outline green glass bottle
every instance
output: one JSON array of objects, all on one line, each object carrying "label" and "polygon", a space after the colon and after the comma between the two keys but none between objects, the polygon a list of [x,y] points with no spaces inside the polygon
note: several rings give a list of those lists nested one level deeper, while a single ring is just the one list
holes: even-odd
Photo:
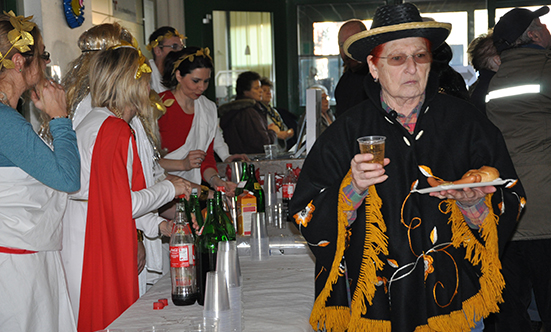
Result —
[{"label": "green glass bottle", "polygon": [[225,230],[220,226],[216,219],[214,199],[207,199],[207,214],[203,226],[199,232],[196,242],[196,250],[197,252],[196,259],[198,294],[197,300],[200,305],[204,305],[204,301],[207,272],[216,270],[216,262],[218,246],[218,242],[223,241],[228,241],[228,237]]},{"label": "green glass bottle", "polygon": [[233,224],[229,215],[229,211],[224,208],[225,204],[223,200],[222,190],[221,192],[218,187],[214,197],[215,201],[215,214],[217,219],[219,223],[225,230],[227,234],[229,242],[236,240],[236,233],[235,228]]},{"label": "green glass bottle", "polygon": [[197,188],[192,188],[192,192],[190,196],[189,200],[187,204],[188,218],[194,237],[194,238],[198,238],[196,232],[192,224],[194,220],[200,229],[204,224],[199,201]]},{"label": "green glass bottle", "polygon": [[255,174],[255,168],[254,164],[250,164],[248,168],[249,171],[248,174],[249,179],[245,185],[245,189],[253,193],[257,200],[257,212],[265,212],[265,197],[264,192],[262,187],[258,181]]},{"label": "green glass bottle", "polygon": [[236,197],[242,193],[243,193],[244,187],[249,177],[248,175],[247,164],[247,163],[243,161],[241,165],[242,165],[241,177],[238,184],[236,189],[235,190],[235,197]]}]

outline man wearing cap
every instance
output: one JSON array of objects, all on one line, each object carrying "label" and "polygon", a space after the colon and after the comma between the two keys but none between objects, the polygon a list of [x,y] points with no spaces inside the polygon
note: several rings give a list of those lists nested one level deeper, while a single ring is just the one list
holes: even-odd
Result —
[{"label": "man wearing cap", "polygon": [[344,42],[351,36],[362,31],[367,30],[363,22],[357,19],[352,19],[345,22],[341,27],[338,34],[339,52],[344,65],[343,73],[335,89],[336,109],[336,116],[338,117],[348,109],[358,104],[367,98],[363,82],[368,73],[367,63],[357,61],[347,56],[344,51]]},{"label": "man wearing cap", "polygon": [[[456,181],[470,170],[488,166],[496,167],[505,179],[517,178],[500,131],[469,102],[438,92],[438,73],[431,72],[432,51],[443,43],[450,33],[451,24],[423,20],[414,4],[406,3],[378,7],[370,29],[351,36],[344,44],[346,54],[357,61],[365,60],[370,71],[365,80],[367,99],[344,113],[315,142],[304,163],[289,210],[316,258],[315,275],[316,298],[310,318],[313,330],[342,331],[386,331],[401,332],[424,331],[483,331],[483,317],[497,311],[505,285],[500,271],[499,250],[513,231],[523,204],[523,189],[518,181],[484,183],[449,187],[449,183],[435,188],[428,184],[439,180]],[[371,135],[386,136],[384,161],[374,163],[374,153],[360,153],[357,138]]]},{"label": "man wearing cap", "polygon": [[533,12],[527,9],[515,8],[504,15],[494,27],[493,41],[501,57],[501,66],[490,83],[486,107],[488,117],[502,132],[519,178],[522,182],[526,192],[528,203],[512,239],[507,245],[502,257],[503,273],[506,284],[503,303],[497,316],[497,331],[530,331],[530,319],[527,313],[533,291],[540,316],[546,331],[551,330],[551,144],[550,130],[551,116],[551,36],[545,25],[541,23],[539,17],[548,13],[550,8],[545,6]]}]

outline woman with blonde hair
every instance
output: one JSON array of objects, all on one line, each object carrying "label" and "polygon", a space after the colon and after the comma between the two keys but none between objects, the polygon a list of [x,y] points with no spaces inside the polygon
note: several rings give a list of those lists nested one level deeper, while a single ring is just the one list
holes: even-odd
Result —
[{"label": "woman with blonde hair", "polygon": [[81,171],[82,187],[78,194],[73,196],[73,202],[81,204],[82,210],[72,210],[73,214],[65,217],[72,223],[79,223],[85,230],[83,260],[77,260],[70,264],[82,264],[79,294],[71,295],[73,302],[79,295],[78,331],[94,331],[106,327],[138,298],[138,284],[136,219],[177,196],[189,192],[189,186],[175,185],[166,180],[146,189],[146,183],[132,129],[129,124],[134,116],[150,107],[149,94],[149,77],[150,69],[140,51],[127,43],[96,54],[90,63],[90,92],[92,109],[76,129],[82,164]]},{"label": "woman with blonde hair", "polygon": [[[116,23],[96,26],[84,32],[79,39],[79,46],[82,51],[82,55],[71,63],[71,68],[63,82],[68,93],[68,104],[75,129],[92,110],[92,98],[90,94],[90,66],[94,59],[100,55],[102,51],[126,41],[129,45],[133,40],[132,35],[123,27]],[[64,232],[62,256],[66,271],[75,319],[78,320],[80,297],[86,216],[88,177],[83,177],[83,190],[71,194],[63,224]],[[151,210],[135,219],[137,228],[144,233],[143,240],[138,243],[138,263],[140,295],[146,292],[147,277],[151,277],[149,282],[154,283],[163,272],[162,245],[159,230],[165,235],[170,235],[170,224],[157,214],[156,208],[172,200],[173,196],[166,195],[150,208]],[[175,191],[180,191],[184,188],[189,187],[189,182],[176,178],[165,180],[164,170],[159,166],[155,152],[158,139],[157,114],[148,103],[144,101],[141,106],[141,112],[131,120],[130,124],[135,132],[136,141],[147,188],[154,188],[157,183],[163,188],[174,186],[179,186]]]},{"label": "woman with blonde hair", "polygon": [[[66,205],[66,192],[78,191],[80,162],[75,134],[67,117],[65,94],[61,86],[45,79],[44,71],[50,55],[45,49],[41,34],[36,24],[30,21],[31,17],[16,16],[11,12],[0,14],[0,320],[0,330],[5,331],[77,331],[71,309],[60,255],[62,231],[61,226],[62,215]],[[36,106],[47,115],[53,140],[51,148],[40,139],[31,126],[16,109],[18,101],[25,91],[31,91],[31,98]]]}]

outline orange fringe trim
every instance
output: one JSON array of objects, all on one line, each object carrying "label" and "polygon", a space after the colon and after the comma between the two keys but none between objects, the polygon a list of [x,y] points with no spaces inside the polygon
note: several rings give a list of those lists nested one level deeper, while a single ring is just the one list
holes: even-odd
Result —
[{"label": "orange fringe trim", "polygon": [[352,210],[351,204],[347,197],[342,194],[344,188],[352,182],[350,169],[342,182],[339,190],[338,211],[337,240],[335,256],[324,288],[315,300],[310,317],[310,323],[313,329],[316,330],[325,328],[328,331],[345,331],[350,319],[350,308],[346,307],[326,307],[326,302],[330,295],[333,289],[333,285],[337,282],[339,275],[339,266],[344,253],[345,243],[345,238],[346,226],[348,226],[348,219],[346,211]]},{"label": "orange fringe trim", "polygon": [[386,225],[384,222],[381,211],[382,202],[378,194],[374,185],[368,188],[368,194],[365,200],[366,226],[366,233],[364,246],[362,263],[360,267],[360,273],[354,294],[352,298],[351,309],[352,314],[351,319],[350,326],[356,326],[360,324],[361,315],[365,314],[367,311],[366,299],[372,306],[372,300],[376,290],[377,278],[376,272],[383,269],[385,263],[377,256],[382,252],[386,257],[388,254],[388,238],[385,234],[386,230]]}]

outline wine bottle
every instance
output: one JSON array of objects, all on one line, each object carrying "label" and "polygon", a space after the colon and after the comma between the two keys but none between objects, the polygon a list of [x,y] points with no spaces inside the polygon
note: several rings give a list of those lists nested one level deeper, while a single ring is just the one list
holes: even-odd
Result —
[{"label": "wine bottle", "polygon": [[228,241],[228,237],[225,230],[220,226],[216,219],[215,212],[215,205],[213,199],[207,199],[207,213],[204,224],[198,234],[196,241],[196,245],[197,255],[196,259],[197,267],[197,274],[198,294],[197,301],[200,305],[204,305],[204,301],[207,272],[216,270],[216,262],[218,246],[218,242],[223,241]]},{"label": "wine bottle", "polygon": [[249,179],[245,185],[245,189],[253,193],[257,200],[257,212],[265,212],[265,197],[264,192],[262,187],[258,181],[255,174],[255,168],[254,164],[250,164],[248,168],[249,171],[248,174]]},{"label": "wine bottle", "polygon": [[225,230],[227,234],[229,242],[236,240],[236,233],[234,225],[231,220],[231,218],[228,211],[224,208],[225,204],[222,193],[221,188],[218,187],[215,196],[215,214],[217,218],[219,223]]}]

